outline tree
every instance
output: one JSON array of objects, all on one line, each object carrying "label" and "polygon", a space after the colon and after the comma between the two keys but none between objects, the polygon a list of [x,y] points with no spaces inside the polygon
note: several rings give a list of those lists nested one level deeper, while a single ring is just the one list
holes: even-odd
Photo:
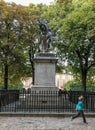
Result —
[{"label": "tree", "polygon": [[[4,89],[8,89],[8,82],[10,83],[15,78],[16,80],[14,81],[20,80],[20,78],[26,76],[24,75],[30,76],[30,75],[34,77],[34,64],[33,63],[34,54],[37,50],[38,45],[37,40],[37,36],[38,32],[37,27],[37,19],[41,12],[42,5],[35,6],[34,4],[30,4],[29,6],[24,6],[14,4],[16,3],[8,4],[4,3],[6,2],[2,2],[0,7],[1,12],[0,21],[0,28],[1,26],[0,35],[1,40],[0,43],[0,58],[1,64],[3,69],[1,69],[1,76],[3,73],[4,77]],[[33,82],[34,80],[34,78],[33,77]]]},{"label": "tree", "polygon": [[[86,86],[88,73],[90,70],[95,64],[95,26],[94,28],[95,22],[95,4],[94,0],[84,1],[86,0],[79,0],[81,1],[75,0],[57,0],[57,2],[53,5],[52,5],[48,8],[46,13],[45,11],[42,16],[50,19],[50,24],[55,32],[55,33],[58,32],[58,36],[56,41],[55,43],[56,51],[62,62],[67,62],[69,66],[71,66],[73,71],[80,74],[82,84],[82,88],[85,92],[86,90]],[[51,17],[52,15],[52,19]]]},{"label": "tree", "polygon": [[[61,31],[61,35],[63,39],[63,43],[59,46],[61,53],[64,52],[65,52],[65,55],[69,64],[80,73],[81,77],[82,85],[84,91],[86,91],[86,85],[87,75],[89,71],[95,64],[95,31],[94,27],[95,21],[95,6],[93,6],[93,4],[92,0],[88,1],[84,2],[86,1],[77,2],[74,0],[73,6],[74,4],[74,9],[71,13],[67,14],[66,18],[63,20],[63,24],[60,29]],[[82,4],[80,3],[82,2]]]},{"label": "tree", "polygon": [[[16,8],[17,10],[17,5],[15,4],[7,4],[3,2],[2,1],[0,8],[1,12],[0,19],[0,29],[1,27],[0,34],[0,59],[1,65],[3,69],[2,73],[4,76],[4,89],[8,89],[8,87],[9,75],[13,73],[11,72],[14,72],[15,71],[17,75],[19,72],[14,70],[17,70],[21,65],[23,69],[24,66],[25,58],[23,51],[21,51],[22,47],[22,38],[21,40],[22,35],[21,30],[23,26],[19,24],[21,22],[18,22]],[[14,74],[15,76],[13,76],[11,75],[10,77],[14,77],[17,76]],[[20,73],[21,71],[22,69],[20,69]],[[20,14],[19,17],[20,19]],[[20,75],[19,73],[19,75],[18,78]]]}]

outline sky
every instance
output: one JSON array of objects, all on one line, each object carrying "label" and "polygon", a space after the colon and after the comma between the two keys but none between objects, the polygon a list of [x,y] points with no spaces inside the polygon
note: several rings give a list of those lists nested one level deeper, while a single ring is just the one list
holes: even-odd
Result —
[{"label": "sky", "polygon": [[3,0],[6,2],[13,2],[17,4],[26,5],[26,6],[30,4],[28,3],[39,4],[41,3],[49,5],[51,3],[55,1],[53,0]]}]

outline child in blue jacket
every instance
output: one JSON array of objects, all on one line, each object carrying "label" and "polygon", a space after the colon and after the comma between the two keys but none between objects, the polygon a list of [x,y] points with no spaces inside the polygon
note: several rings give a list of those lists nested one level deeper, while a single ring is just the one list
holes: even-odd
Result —
[{"label": "child in blue jacket", "polygon": [[78,102],[76,106],[77,114],[73,116],[72,116],[71,120],[72,120],[80,116],[81,115],[83,119],[83,122],[86,123],[87,123],[86,120],[83,110],[84,108],[84,103],[83,102],[84,98],[85,97],[81,96],[78,98]]}]

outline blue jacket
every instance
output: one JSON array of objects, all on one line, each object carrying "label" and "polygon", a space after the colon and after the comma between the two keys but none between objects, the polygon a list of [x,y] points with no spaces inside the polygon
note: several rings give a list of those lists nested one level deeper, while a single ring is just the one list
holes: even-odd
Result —
[{"label": "blue jacket", "polygon": [[84,106],[83,101],[78,101],[78,102],[76,106],[76,110],[83,110]]}]

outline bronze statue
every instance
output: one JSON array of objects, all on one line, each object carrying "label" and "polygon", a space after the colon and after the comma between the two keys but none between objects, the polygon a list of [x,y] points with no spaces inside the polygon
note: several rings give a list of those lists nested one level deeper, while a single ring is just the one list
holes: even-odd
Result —
[{"label": "bronze statue", "polygon": [[40,28],[41,32],[40,34],[39,45],[39,51],[46,52],[48,52],[51,47],[52,38],[52,34],[51,30],[47,24],[47,21],[42,21],[38,20],[38,24]]}]

